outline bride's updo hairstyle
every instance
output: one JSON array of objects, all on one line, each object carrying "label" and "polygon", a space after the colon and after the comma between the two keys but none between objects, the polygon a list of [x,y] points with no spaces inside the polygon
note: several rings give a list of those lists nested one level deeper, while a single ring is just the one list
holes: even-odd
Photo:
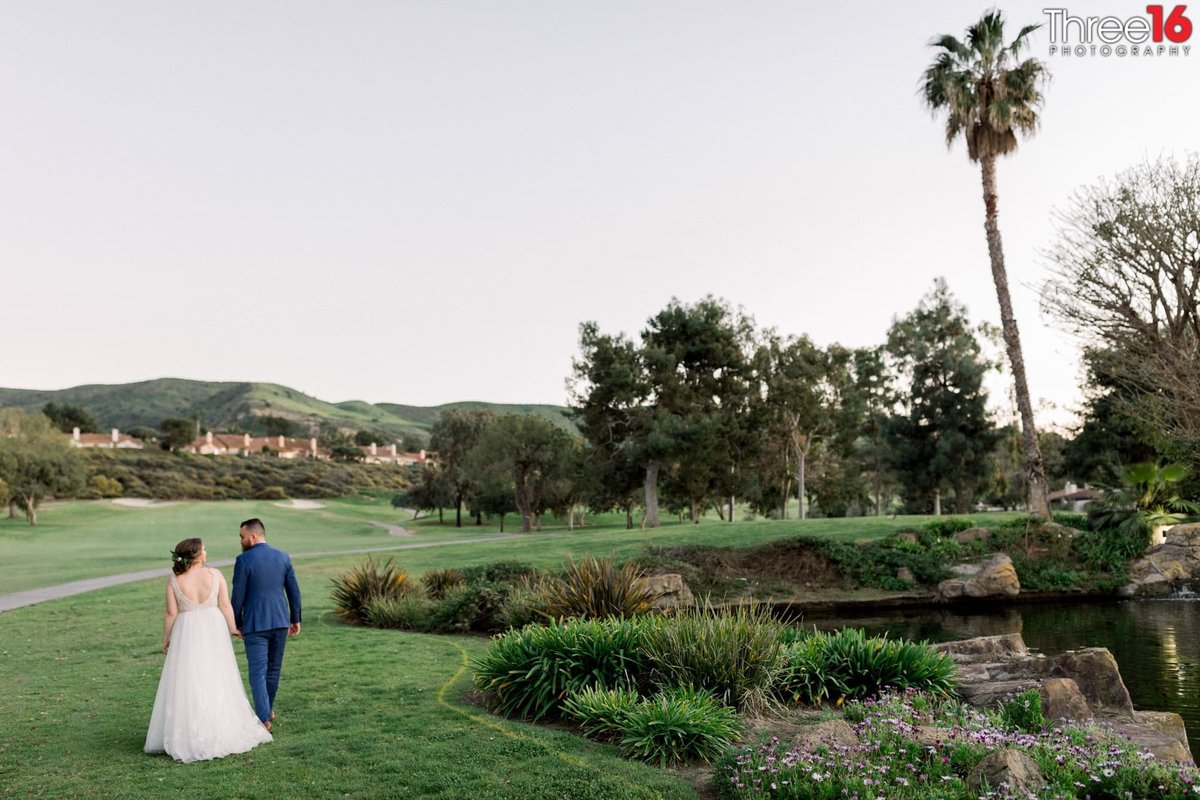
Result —
[{"label": "bride's updo hairstyle", "polygon": [[178,543],[171,554],[173,572],[177,575],[183,574],[200,555],[203,545],[202,540],[198,538],[187,538]]}]

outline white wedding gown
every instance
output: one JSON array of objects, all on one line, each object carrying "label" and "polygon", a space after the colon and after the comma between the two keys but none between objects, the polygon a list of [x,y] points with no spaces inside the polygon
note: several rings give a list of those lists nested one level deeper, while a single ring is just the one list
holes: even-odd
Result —
[{"label": "white wedding gown", "polygon": [[247,698],[236,662],[226,621],[217,601],[219,582],[214,574],[206,601],[197,604],[184,595],[173,576],[169,580],[178,605],[178,613],[170,635],[170,642],[159,684],[144,748],[149,753],[165,752],[180,762],[207,760],[247,751],[261,743],[272,741],[272,737],[256,716]]}]

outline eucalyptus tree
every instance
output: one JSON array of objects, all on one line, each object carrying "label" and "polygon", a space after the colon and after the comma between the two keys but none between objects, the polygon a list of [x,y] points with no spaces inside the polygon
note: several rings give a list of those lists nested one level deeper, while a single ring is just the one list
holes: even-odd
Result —
[{"label": "eucalyptus tree", "polygon": [[465,462],[467,454],[477,443],[483,430],[493,417],[492,411],[477,411],[458,409],[448,409],[441,412],[431,428],[430,435],[430,446],[438,455],[437,468],[440,480],[446,488],[450,501],[456,508],[456,527],[462,527],[462,507],[473,487]]},{"label": "eucalyptus tree", "polygon": [[1017,324],[1012,309],[1000,231],[997,218],[996,158],[1015,152],[1018,145],[1017,134],[1032,135],[1039,125],[1038,112],[1043,98],[1041,88],[1049,75],[1044,64],[1035,58],[1020,58],[1038,24],[1023,27],[1010,42],[1005,42],[1003,14],[994,8],[967,29],[964,42],[949,34],[936,37],[930,44],[939,51],[923,75],[922,94],[926,106],[935,113],[945,113],[945,135],[948,146],[960,138],[965,139],[969,159],[980,164],[985,212],[985,228],[991,268],[1001,314],[1003,336],[1015,384],[1021,419],[1030,514],[1046,520],[1050,515],[1044,463],[1039,446]]},{"label": "eucalyptus tree", "polygon": [[[794,458],[796,489],[800,502],[799,517],[805,519],[806,479],[807,462],[818,438],[831,427],[828,385],[825,381],[827,366],[826,355],[806,336],[783,338],[773,333],[768,333],[756,356],[757,371],[761,381],[761,394],[757,401],[763,406],[763,413],[774,435],[786,441]],[[784,492],[782,513],[786,517],[786,502],[789,492]]]},{"label": "eucalyptus tree", "polygon": [[5,485],[9,501],[22,508],[30,525],[37,525],[37,512],[43,501],[50,497],[70,497],[83,488],[83,467],[78,453],[54,427],[50,419],[41,413],[26,413],[17,409],[0,409],[0,483]]},{"label": "eucalyptus tree", "polygon": [[466,468],[473,482],[486,487],[493,492],[506,485],[511,489],[515,507],[522,516],[522,532],[532,531],[534,512],[544,506],[540,493],[554,480],[564,477],[561,471],[569,461],[564,455],[572,446],[571,435],[547,419],[529,414],[506,414],[493,419],[483,428],[478,441],[466,458]]}]

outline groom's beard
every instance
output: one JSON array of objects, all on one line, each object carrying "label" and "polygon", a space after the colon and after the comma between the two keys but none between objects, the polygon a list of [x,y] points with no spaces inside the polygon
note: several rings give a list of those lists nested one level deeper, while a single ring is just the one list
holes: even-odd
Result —
[{"label": "groom's beard", "polygon": [[243,552],[245,552],[249,550],[253,545],[253,543],[247,544],[244,542],[241,543],[241,548]]}]

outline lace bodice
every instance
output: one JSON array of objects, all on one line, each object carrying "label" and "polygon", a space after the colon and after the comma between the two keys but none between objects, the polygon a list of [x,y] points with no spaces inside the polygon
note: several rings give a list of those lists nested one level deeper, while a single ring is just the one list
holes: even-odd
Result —
[{"label": "lace bodice", "polygon": [[175,575],[171,576],[170,581],[177,603],[179,612],[181,613],[208,608],[217,608],[217,588],[219,583],[215,574],[209,569],[209,575],[211,582],[210,588],[205,600],[200,603],[196,603],[185,594],[179,586]]}]

